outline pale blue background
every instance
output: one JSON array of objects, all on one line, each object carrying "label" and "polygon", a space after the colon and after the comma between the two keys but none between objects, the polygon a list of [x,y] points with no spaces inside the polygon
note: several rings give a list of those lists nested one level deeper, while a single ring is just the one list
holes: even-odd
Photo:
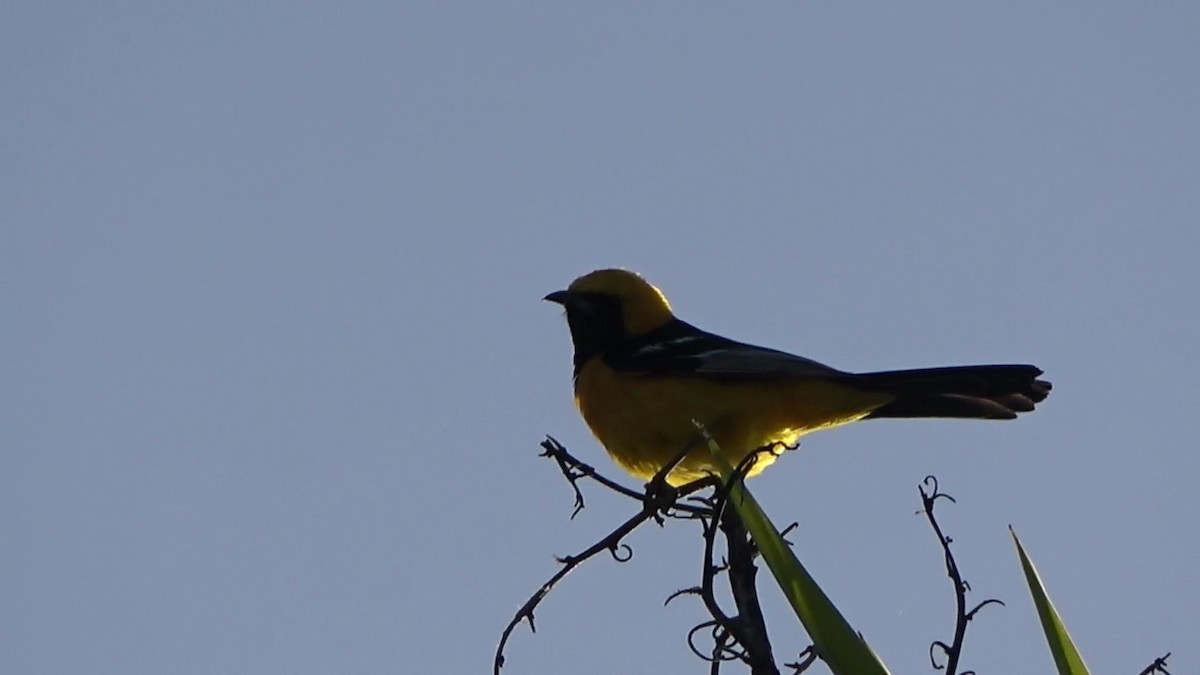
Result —
[{"label": "pale blue background", "polygon": [[[995,361],[1035,361],[1057,384],[1045,407],[1017,423],[877,422],[813,436],[753,486],[777,520],[800,520],[795,549],[896,673],[925,673],[927,642],[951,636],[952,599],[934,539],[917,511],[916,483],[932,471],[961,503],[942,512],[975,598],[1005,598],[971,626],[965,665],[988,673],[1051,672],[1005,526],[1018,527],[1089,663],[1100,673],[1134,673],[1169,649],[1173,673],[1200,671],[1200,545],[1197,540],[1197,254],[1200,249],[1200,11],[1194,3],[1146,2],[1049,8],[1042,4],[405,4],[12,2],[0,11],[0,349],[0,535],[0,673],[485,673],[502,625],[563,555],[581,548],[632,512],[633,505],[591,490],[590,509],[570,523],[570,493],[536,445],[549,432],[601,467],[610,467],[571,407],[569,340],[558,309],[539,299],[596,266],[628,265],[664,288],[684,318],[715,331],[859,370]],[[699,539],[690,525],[636,533],[631,564],[601,560],[581,570],[542,606],[537,635],[518,630],[506,673],[705,672],[682,640],[704,613],[697,602],[661,602],[699,577]],[[768,614],[780,655],[807,645],[773,593]]]}]

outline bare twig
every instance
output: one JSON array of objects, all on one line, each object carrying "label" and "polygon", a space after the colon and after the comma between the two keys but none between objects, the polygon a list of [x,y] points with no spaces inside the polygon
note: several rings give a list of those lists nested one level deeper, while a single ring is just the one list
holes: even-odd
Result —
[{"label": "bare twig", "polygon": [[585,506],[582,493],[578,485],[578,480],[582,478],[589,478],[598,482],[615,492],[640,501],[643,495],[620,484],[598,473],[592,466],[582,462],[569,453],[561,443],[551,436],[547,436],[541,443],[543,450],[540,456],[554,459],[575,493],[575,507],[571,516],[572,520]]},{"label": "bare twig", "polygon": [[[646,508],[626,521],[600,540],[577,555],[559,558],[562,567],[533,594],[514,615],[504,630],[496,651],[493,671],[495,675],[499,675],[504,663],[504,650],[512,632],[521,621],[528,621],[531,630],[536,632],[534,621],[534,610],[555,585],[582,563],[599,553],[607,550],[619,563],[629,560],[633,553],[621,543],[623,538],[643,523],[652,518],[656,512]],[[623,549],[627,553],[620,553]]]},{"label": "bare twig", "polygon": [[620,494],[637,499],[642,503],[640,511],[595,543],[576,555],[557,558],[562,567],[535,591],[514,615],[504,629],[495,653],[493,673],[499,675],[504,663],[504,651],[514,629],[524,620],[535,633],[534,611],[553,588],[577,567],[601,552],[606,551],[618,562],[626,562],[632,558],[632,549],[622,542],[627,535],[646,521],[653,520],[661,524],[664,515],[668,517],[691,518],[710,512],[708,507],[680,503],[680,499],[712,484],[711,480],[696,481],[680,487],[671,486],[666,481],[666,476],[694,445],[684,448],[675,460],[665,466],[646,487],[646,492],[641,494],[599,474],[595,469],[572,456],[561,443],[549,436],[542,443],[542,456],[554,459],[575,492],[575,502],[572,519],[585,507],[578,481],[583,478],[591,479]]},{"label": "bare twig", "polygon": [[787,667],[792,669],[792,675],[799,675],[805,671],[816,662],[818,655],[813,644],[798,654],[799,658],[798,661],[784,664]]},{"label": "bare twig", "polygon": [[778,675],[760,604],[757,596],[756,581],[757,568],[753,562],[757,552],[736,510],[727,507],[722,514],[720,523],[726,539],[729,563],[728,575],[731,589],[738,610],[736,638],[746,652],[748,662],[754,675]]},{"label": "bare twig", "polygon": [[1167,660],[1172,654],[1169,652],[1163,656],[1158,658],[1138,674],[1141,675],[1151,675],[1155,673],[1160,673],[1164,675],[1170,675],[1169,671],[1166,670]]},{"label": "bare twig", "polygon": [[[572,520],[585,506],[583,496],[578,484],[579,480],[585,478],[590,479],[617,493],[641,502],[647,501],[647,492],[640,492],[622,485],[598,472],[595,468],[573,456],[561,443],[550,435],[540,444],[544,451],[539,456],[554,459],[575,493],[575,507],[571,516]],[[678,498],[692,494],[708,486],[708,481],[700,480],[678,488],[660,489],[654,495],[655,500],[664,502],[663,514],[669,517],[682,518],[686,519],[705,514],[708,509],[696,507],[690,504],[678,503]],[[678,493],[674,502],[670,501],[672,491]],[[678,459],[669,466],[673,466],[685,453],[681,453]]]},{"label": "bare twig", "polygon": [[[938,640],[931,643],[929,650],[931,665],[936,670],[946,670],[949,675],[958,675],[958,668],[967,625],[983,607],[994,603],[1004,606],[1003,602],[997,599],[988,599],[967,610],[966,605],[966,594],[971,590],[969,585],[962,577],[950,547],[954,539],[944,534],[934,514],[934,507],[938,499],[945,499],[955,503],[954,497],[940,492],[936,477],[931,475],[926,477],[918,488],[922,499],[923,510],[933,529],[943,550],[947,573],[954,586],[956,601],[956,620],[954,636],[950,644]],[[940,650],[947,660],[945,664],[939,664],[936,658],[935,649]]]},{"label": "bare twig", "polygon": [[754,562],[758,552],[736,509],[729,507],[728,500],[732,493],[733,486],[744,480],[746,474],[756,463],[760,452],[777,452],[776,446],[772,445],[760,449],[752,453],[740,462],[729,482],[718,491],[717,498],[721,505],[719,524],[726,538],[729,566],[728,572],[731,591],[738,609],[736,638],[746,653],[746,661],[755,675],[778,675],[779,671],[774,661],[773,652],[758,597],[756,583],[757,568]]},{"label": "bare twig", "polygon": [[[741,479],[758,458],[753,454],[739,463],[730,482],[715,488],[711,501],[712,517],[703,519],[705,546],[701,585],[685,592],[699,595],[713,618],[696,628],[712,628],[713,656],[705,658],[711,662],[713,671],[719,668],[719,662],[738,660],[750,666],[752,673],[763,675],[778,675],[761,608],[757,596],[755,559],[758,553],[735,509],[730,508],[729,499],[733,482]],[[719,573],[726,573],[738,612],[733,616],[727,615],[715,598],[715,579]],[[713,559],[718,531],[724,535],[727,546],[727,563],[718,566]],[[762,451],[775,451],[773,447]],[[700,653],[693,645],[693,652]]]},{"label": "bare twig", "polygon": [[[573,457],[561,443],[549,436],[542,443],[542,456],[553,459],[575,494],[572,519],[585,507],[584,498],[579,483],[582,478],[592,480],[615,492],[640,502],[640,510],[610,533],[578,554],[557,559],[562,567],[535,591],[512,617],[502,633],[495,655],[493,673],[499,675],[504,664],[504,651],[515,628],[525,620],[535,633],[534,611],[559,582],[584,562],[606,550],[619,563],[632,558],[632,550],[622,541],[634,530],[650,519],[662,525],[665,518],[700,520],[704,534],[705,550],[701,585],[673,593],[666,602],[685,594],[699,595],[713,618],[693,628],[688,635],[688,644],[692,651],[710,663],[711,672],[717,673],[722,662],[737,660],[748,664],[755,675],[778,675],[757,595],[755,558],[758,553],[735,510],[727,507],[732,484],[723,485],[714,476],[676,487],[667,481],[669,474],[705,437],[702,432],[656,473],[641,494],[602,475],[591,466]],[[716,600],[715,579],[720,573],[728,573],[732,594],[738,609],[736,617],[727,615]],[[735,471],[734,481],[743,479],[762,452],[778,453],[787,446],[772,445],[758,450],[744,458]],[[713,560],[718,531],[725,535],[729,563],[718,565]],[[711,632],[712,652],[707,656],[696,644],[696,636],[703,631]],[[798,673],[813,659],[811,648],[800,655],[809,661],[791,665]],[[715,488],[711,497],[689,497],[705,488]]]}]

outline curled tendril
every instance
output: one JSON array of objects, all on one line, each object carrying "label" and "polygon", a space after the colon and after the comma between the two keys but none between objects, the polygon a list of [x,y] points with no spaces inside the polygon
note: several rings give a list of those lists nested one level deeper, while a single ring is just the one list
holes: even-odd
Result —
[{"label": "curled tendril", "polygon": [[609,552],[612,558],[617,562],[622,563],[627,562],[633,558],[633,551],[631,547],[623,543],[618,546],[610,547]]},{"label": "curled tendril", "polygon": [[[742,650],[734,648],[735,641],[731,634],[715,620],[709,620],[694,627],[688,632],[687,639],[689,650],[700,659],[713,665],[715,670],[720,663],[738,660],[745,660],[745,654]],[[705,630],[709,631],[709,638],[713,644],[711,649],[706,653],[696,644],[697,636],[700,632]]]},{"label": "curled tendril", "polygon": [[931,666],[934,670],[944,670],[947,666],[944,664],[939,664],[934,651],[935,648],[940,649],[944,656],[949,656],[951,652],[950,646],[939,640],[931,643],[929,649],[929,654]]},{"label": "curled tendril", "polygon": [[[957,503],[957,500],[951,495],[941,492],[938,480],[935,475],[927,475],[922,481],[919,490],[922,497],[923,504],[926,510],[931,509],[935,502],[939,499],[945,499],[953,503]],[[927,492],[926,488],[929,488]]]},{"label": "curled tendril", "polygon": [[[700,659],[709,662],[713,662],[723,660],[714,655],[717,653],[716,645],[720,645],[722,641],[720,636],[722,633],[719,625],[714,620],[710,620],[697,625],[690,630],[687,635],[686,641],[690,650]],[[712,629],[711,638],[714,642],[714,649],[706,653],[700,649],[696,642],[696,636],[702,631],[709,630]]]}]

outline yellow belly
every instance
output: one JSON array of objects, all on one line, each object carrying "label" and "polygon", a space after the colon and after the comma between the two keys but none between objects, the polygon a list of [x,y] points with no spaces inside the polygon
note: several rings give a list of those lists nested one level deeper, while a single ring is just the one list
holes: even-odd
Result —
[{"label": "yellow belly", "polygon": [[[695,447],[668,477],[671,484],[678,485],[707,476],[713,469],[709,453],[694,422],[702,424],[734,466],[755,450],[771,444],[792,445],[804,433],[857,421],[892,399],[892,395],[862,391],[816,378],[792,378],[788,380],[725,382],[696,377],[617,376],[596,358],[583,367],[576,382],[576,403],[590,428],[617,464],[638,479],[649,480],[688,445]],[[754,475],[774,461],[776,455],[761,452],[749,474]]]}]

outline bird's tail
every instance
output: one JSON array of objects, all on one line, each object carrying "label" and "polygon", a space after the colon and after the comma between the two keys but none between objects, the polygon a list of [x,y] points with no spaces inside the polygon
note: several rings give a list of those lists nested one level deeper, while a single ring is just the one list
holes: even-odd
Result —
[{"label": "bird's tail", "polygon": [[852,375],[849,384],[861,389],[892,394],[896,399],[870,412],[867,418],[945,418],[1012,419],[1019,413],[1032,411],[1037,403],[1045,399],[1051,390],[1051,382],[1037,379],[1043,371],[1033,365],[980,365],[877,372]]}]

